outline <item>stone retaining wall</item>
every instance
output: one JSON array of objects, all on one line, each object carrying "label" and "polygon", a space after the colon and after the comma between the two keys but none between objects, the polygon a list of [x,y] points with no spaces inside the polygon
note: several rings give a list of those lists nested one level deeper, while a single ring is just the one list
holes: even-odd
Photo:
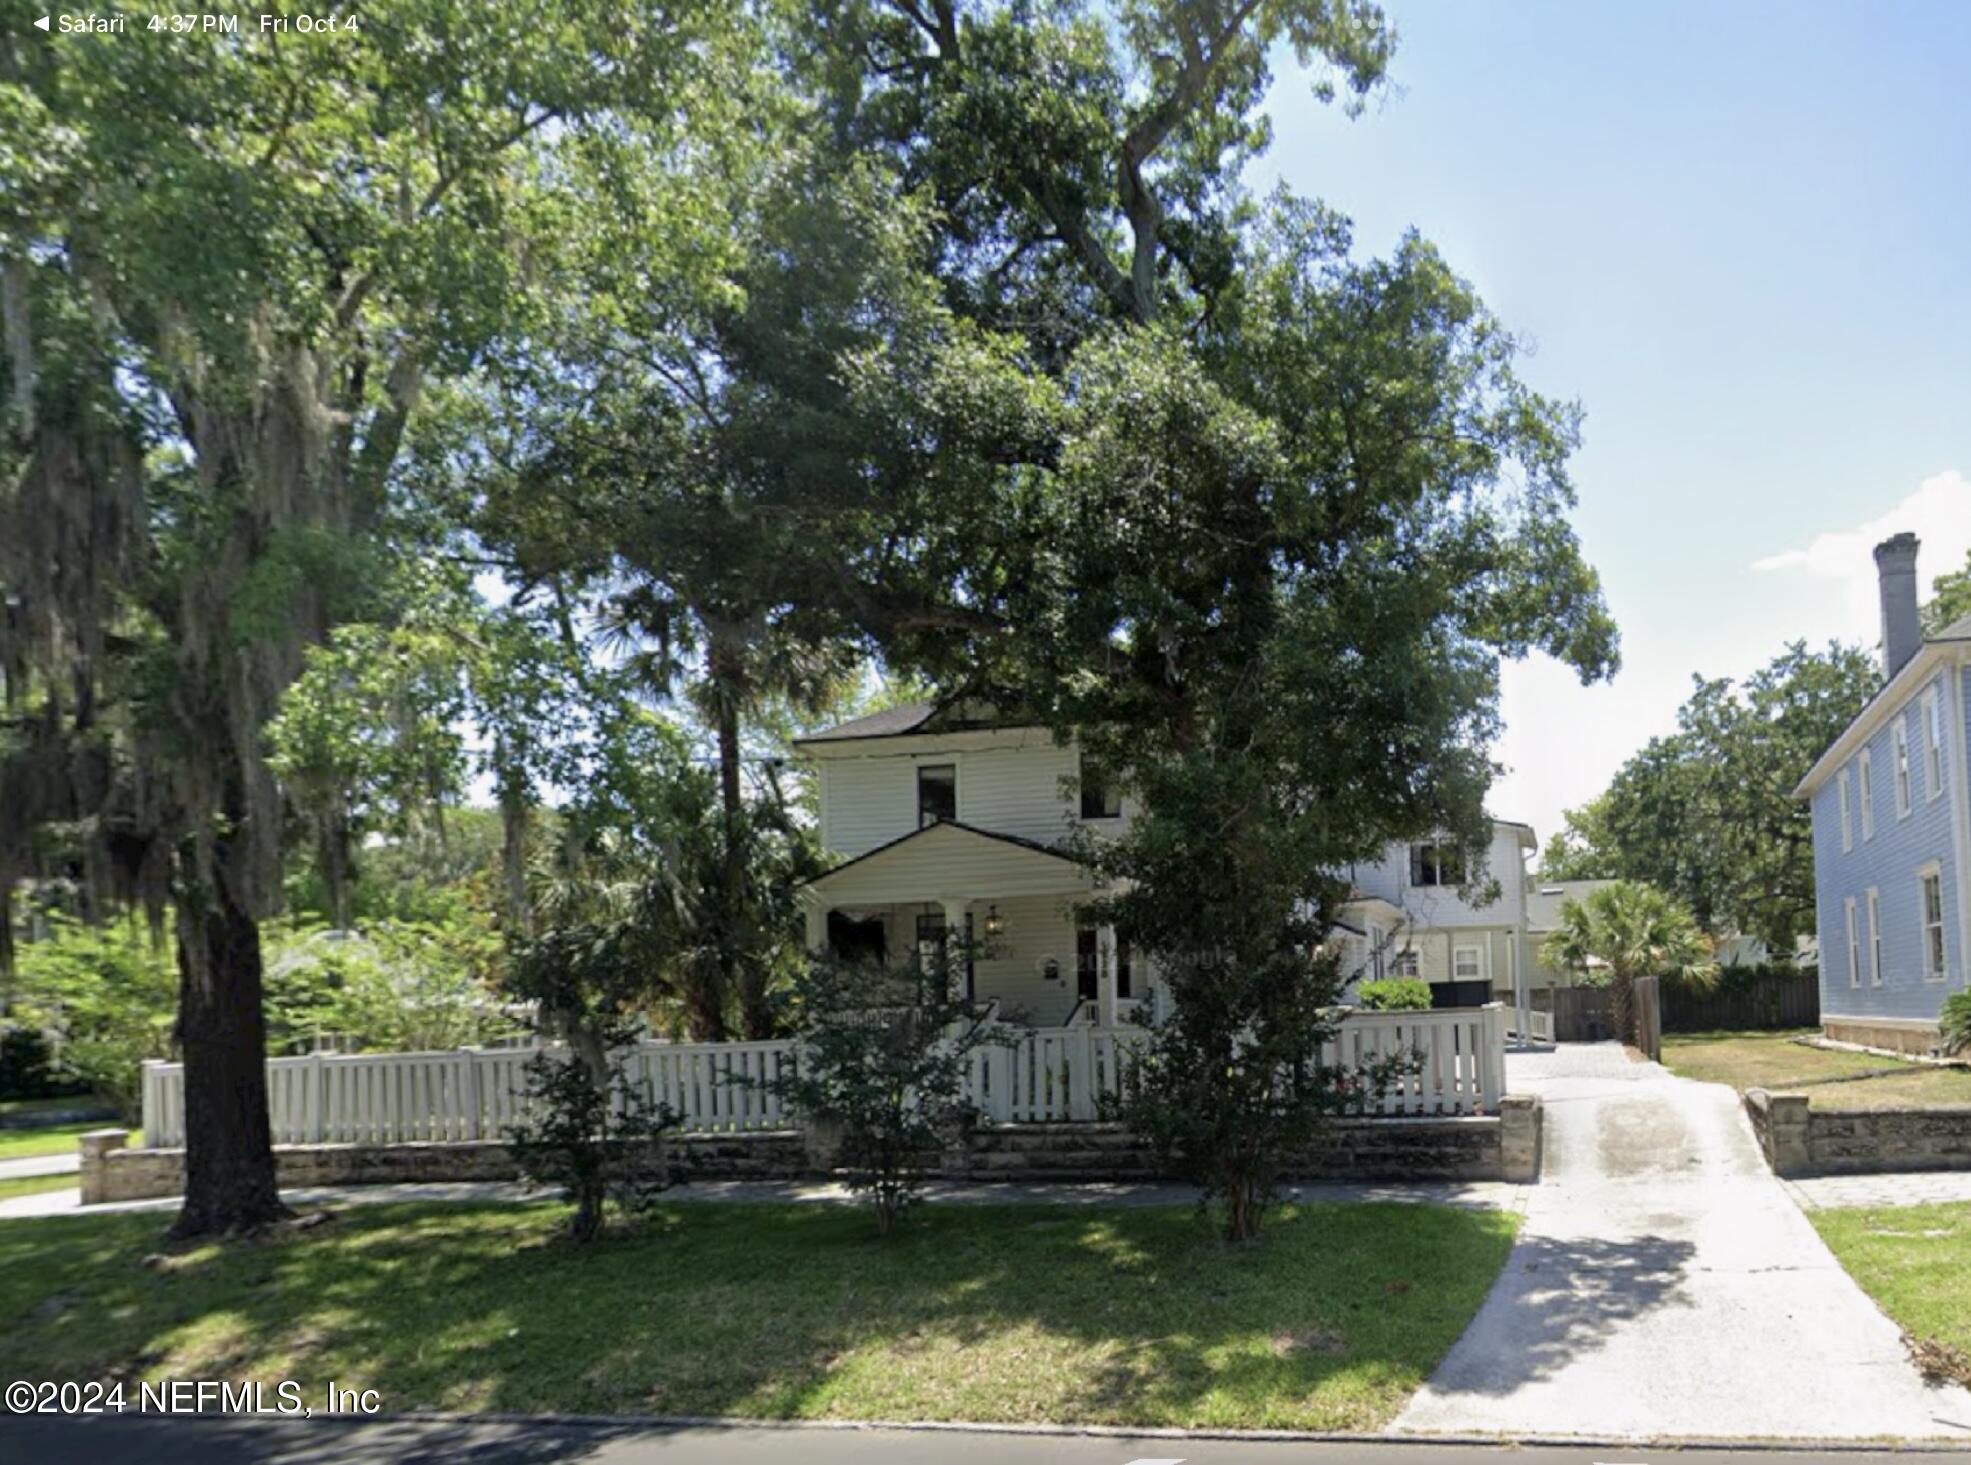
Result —
[{"label": "stone retaining wall", "polygon": [[1971,1106],[1886,1108],[1865,1110],[1814,1109],[1809,1096],[1774,1094],[1755,1088],[1745,1094],[1746,1110],[1769,1164],[1780,1178],[1818,1175],[1971,1169]]},{"label": "stone retaining wall", "polygon": [[[454,1142],[378,1146],[344,1145],[275,1146],[277,1179],[282,1188],[376,1184],[518,1180],[520,1173],[505,1145],[498,1142]],[[178,1194],[183,1190],[184,1154],[183,1149],[128,1149],[126,1130],[85,1133],[80,1140],[82,1205]],[[802,1134],[786,1131],[727,1136],[695,1135],[673,1137],[670,1150],[686,1176],[704,1179],[768,1179],[801,1174],[807,1167]]]},{"label": "stone retaining wall", "polygon": [[[1388,1180],[1443,1179],[1533,1181],[1539,1172],[1541,1110],[1536,1098],[1507,1097],[1498,1116],[1342,1120],[1289,1171],[1289,1178]],[[948,1179],[1038,1181],[1141,1180],[1158,1178],[1155,1157],[1141,1139],[1114,1124],[1059,1123],[983,1127],[934,1160],[936,1172]],[[517,1179],[518,1172],[503,1143],[480,1143],[275,1146],[277,1173],[283,1187]],[[784,1179],[826,1176],[833,1160],[820,1133],[780,1132],[676,1136],[669,1142],[686,1175],[698,1179]],[[183,1150],[128,1149],[128,1131],[105,1129],[80,1138],[83,1205],[177,1194],[183,1189]]]}]

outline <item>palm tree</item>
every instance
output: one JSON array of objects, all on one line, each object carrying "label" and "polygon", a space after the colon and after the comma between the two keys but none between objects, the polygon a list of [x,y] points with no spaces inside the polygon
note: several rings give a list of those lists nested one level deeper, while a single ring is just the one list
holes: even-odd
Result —
[{"label": "palm tree", "polygon": [[1625,1042],[1638,1043],[1635,1017],[1634,982],[1640,977],[1673,973],[1688,981],[1706,982],[1716,977],[1717,966],[1710,958],[1710,943],[1688,910],[1654,887],[1637,881],[1617,881],[1591,892],[1584,900],[1568,899],[1561,906],[1556,929],[1542,942],[1541,959],[1549,967],[1568,967],[1589,975],[1592,963],[1599,963],[1610,988],[1617,1032]]}]

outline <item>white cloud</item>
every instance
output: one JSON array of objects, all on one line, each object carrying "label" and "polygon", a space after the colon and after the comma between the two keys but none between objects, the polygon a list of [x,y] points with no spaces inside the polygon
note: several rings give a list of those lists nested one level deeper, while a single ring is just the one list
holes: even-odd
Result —
[{"label": "white cloud", "polygon": [[1923,480],[1916,489],[1885,513],[1852,528],[1819,533],[1803,547],[1779,551],[1751,562],[1754,572],[1799,572],[1813,579],[1836,582],[1837,592],[1828,608],[1840,618],[1834,633],[1872,646],[1879,638],[1879,604],[1872,552],[1876,544],[1898,532],[1913,531],[1921,541],[1918,569],[1922,595],[1927,599],[1936,576],[1962,568],[1971,549],[1971,483],[1960,470],[1946,470]]}]

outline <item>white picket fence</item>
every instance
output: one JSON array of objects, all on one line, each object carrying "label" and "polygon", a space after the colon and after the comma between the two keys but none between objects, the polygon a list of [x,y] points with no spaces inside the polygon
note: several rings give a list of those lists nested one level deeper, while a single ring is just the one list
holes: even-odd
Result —
[{"label": "white picket fence", "polygon": [[[381,1144],[502,1138],[526,1105],[524,1068],[534,1049],[501,1048],[415,1053],[321,1054],[268,1060],[270,1114],[274,1143]],[[1495,1113],[1504,1092],[1505,1010],[1496,1003],[1484,1008],[1405,1013],[1355,1013],[1346,1018],[1322,1057],[1327,1063],[1359,1068],[1393,1054],[1410,1057],[1414,1069],[1360,1109],[1382,1115]],[[1138,1029],[1075,1027],[1015,1031],[1010,1042],[983,1046],[970,1054],[969,1097],[989,1122],[1089,1121],[1101,1116],[1104,1097],[1121,1093]],[[643,1043],[626,1055],[630,1075],[651,1099],[671,1110],[685,1130],[728,1133],[789,1128],[792,1120],[770,1085],[797,1060],[793,1041],[778,1041],[708,1044]],[[183,1065],[151,1061],[143,1072],[144,1144],[173,1149],[184,1144]]]}]

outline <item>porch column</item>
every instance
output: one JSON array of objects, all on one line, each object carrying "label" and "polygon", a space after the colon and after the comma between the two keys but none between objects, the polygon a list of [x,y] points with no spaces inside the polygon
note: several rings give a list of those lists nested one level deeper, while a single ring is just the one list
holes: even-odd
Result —
[{"label": "porch column", "polygon": [[825,902],[820,900],[804,901],[805,944],[808,951],[812,952],[824,950],[827,945],[828,908]]},{"label": "porch column", "polygon": [[[967,899],[945,897],[941,902],[945,926],[946,949],[948,953],[964,941],[966,920],[969,904]],[[947,976],[951,996],[960,998],[964,996],[964,970],[962,964],[952,963]]]},{"label": "porch column", "polygon": [[1516,1030],[1523,1043],[1531,1041],[1530,1022],[1530,994],[1521,951],[1522,939],[1521,929],[1516,926],[1511,930],[1509,946],[1509,963],[1515,997],[1516,1014]]},{"label": "porch column", "polygon": [[1117,1024],[1118,949],[1115,928],[1111,925],[1102,925],[1097,930],[1098,952],[1098,997],[1100,1026],[1113,1029]]}]

